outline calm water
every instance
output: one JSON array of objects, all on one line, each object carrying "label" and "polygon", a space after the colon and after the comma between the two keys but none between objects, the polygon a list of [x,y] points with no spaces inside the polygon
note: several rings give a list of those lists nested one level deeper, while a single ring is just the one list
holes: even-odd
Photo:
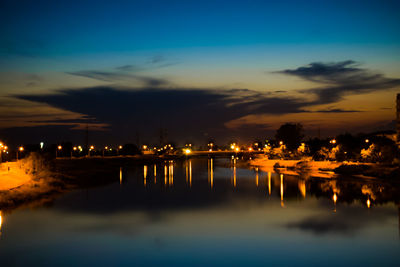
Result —
[{"label": "calm water", "polygon": [[297,177],[265,172],[256,169],[236,166],[228,160],[194,160],[154,165],[124,167],[112,177],[115,182],[105,186],[78,190],[65,194],[46,206],[20,209],[4,214],[2,218],[0,245],[0,258],[3,266],[47,265],[52,266],[75,265],[243,265],[307,265],[398,266],[400,257],[398,188],[388,184],[341,179],[337,181],[310,179],[304,180]]}]

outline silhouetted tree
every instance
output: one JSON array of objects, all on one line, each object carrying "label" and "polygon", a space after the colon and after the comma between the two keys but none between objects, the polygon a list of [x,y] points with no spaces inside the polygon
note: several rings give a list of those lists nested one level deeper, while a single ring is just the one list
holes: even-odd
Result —
[{"label": "silhouetted tree", "polygon": [[279,129],[277,131],[275,137],[278,142],[282,140],[287,149],[291,150],[295,150],[300,144],[304,136],[303,133],[303,128],[301,124],[286,123],[286,124],[281,125]]}]

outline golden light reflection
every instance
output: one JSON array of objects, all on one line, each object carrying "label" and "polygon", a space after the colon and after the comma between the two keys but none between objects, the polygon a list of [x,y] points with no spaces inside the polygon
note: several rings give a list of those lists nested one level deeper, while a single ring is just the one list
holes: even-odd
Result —
[{"label": "golden light reflection", "polygon": [[144,181],[144,186],[146,186],[147,182],[147,165],[144,165],[143,173]]},{"label": "golden light reflection", "polygon": [[237,183],[236,178],[237,180],[236,173],[236,159],[234,159],[233,174],[233,184],[235,188],[236,186],[236,181]]},{"label": "golden light reflection", "polygon": [[189,161],[189,180],[190,188],[192,185],[192,163],[190,159]]},{"label": "golden light reflection", "polygon": [[173,185],[174,180],[173,182],[174,168],[173,161],[171,161],[170,160],[168,169],[169,171],[169,177],[168,181],[169,185]]},{"label": "golden light reflection", "polygon": [[336,214],[337,209],[336,211],[336,203],[338,199],[337,193],[335,191],[333,196],[334,206],[334,211]]},{"label": "golden light reflection", "polygon": [[210,185],[212,189],[213,187],[213,160],[211,157],[210,162]]},{"label": "golden light reflection", "polygon": [[122,167],[120,167],[120,184],[122,184]]},{"label": "golden light reflection", "polygon": [[188,162],[186,159],[185,164],[185,170],[186,184],[188,183]]},{"label": "golden light reflection", "polygon": [[298,187],[300,192],[304,199],[306,196],[306,184],[304,180],[298,180]]},{"label": "golden light reflection", "polygon": [[271,194],[271,172],[268,172],[268,190],[270,196]]},{"label": "golden light reflection", "polygon": [[167,185],[167,174],[168,172],[167,167],[168,166],[164,165],[164,184]]},{"label": "golden light reflection", "polygon": [[283,174],[280,174],[280,190],[281,202],[281,206],[284,207],[284,201],[283,203],[284,197],[284,189],[283,178]]},{"label": "golden light reflection", "polygon": [[154,184],[156,184],[156,179],[157,181],[156,177],[157,175],[156,164],[154,164]]},{"label": "golden light reflection", "polygon": [[258,168],[256,168],[256,182],[255,180],[256,183],[257,188],[259,185],[259,177]]}]

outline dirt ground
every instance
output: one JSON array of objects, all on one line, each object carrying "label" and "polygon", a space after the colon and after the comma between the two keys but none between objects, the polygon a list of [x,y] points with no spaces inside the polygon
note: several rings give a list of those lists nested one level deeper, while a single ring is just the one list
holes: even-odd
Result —
[{"label": "dirt ground", "polygon": [[22,162],[8,162],[0,164],[0,190],[7,190],[15,188],[27,183],[29,183],[32,179],[33,178],[31,174],[27,174],[24,167],[23,168]]}]

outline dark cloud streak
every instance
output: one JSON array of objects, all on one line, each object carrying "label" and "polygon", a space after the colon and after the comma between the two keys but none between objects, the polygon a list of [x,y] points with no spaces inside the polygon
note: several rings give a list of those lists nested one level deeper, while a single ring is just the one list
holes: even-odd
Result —
[{"label": "dark cloud streak", "polygon": [[359,67],[359,63],[351,60],[341,61],[343,62],[330,63],[314,62],[304,66],[294,69],[288,69],[276,72],[277,73],[294,76],[310,81],[327,85],[323,87],[303,90],[300,92],[305,93],[317,95],[317,100],[311,104],[316,105],[334,103],[342,100],[344,96],[360,94],[391,89],[400,85],[400,79],[386,77],[380,73],[376,73],[367,69]]}]

